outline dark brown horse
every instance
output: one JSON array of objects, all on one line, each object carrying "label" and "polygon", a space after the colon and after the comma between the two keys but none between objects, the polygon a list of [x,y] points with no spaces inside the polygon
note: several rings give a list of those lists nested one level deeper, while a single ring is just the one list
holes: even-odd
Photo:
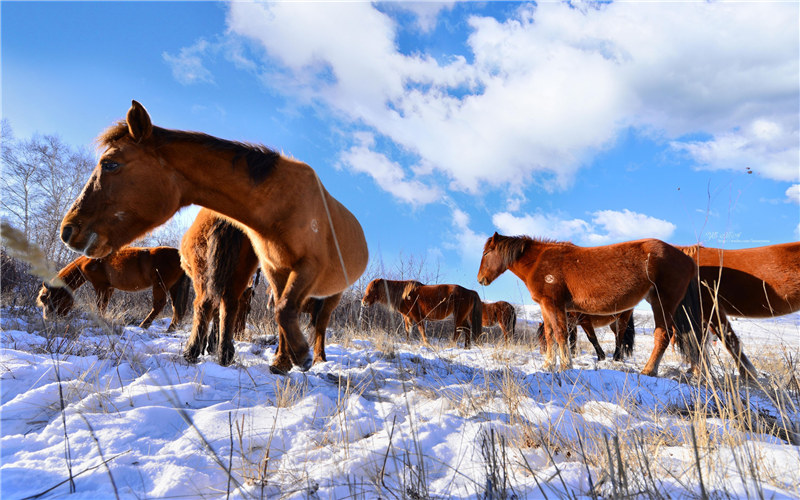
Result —
[{"label": "dark brown horse", "polygon": [[[555,350],[552,343],[557,343],[561,359],[561,369],[571,368],[566,312],[573,311],[596,315],[616,314],[631,309],[645,297],[653,309],[656,327],[654,349],[642,373],[646,375],[656,375],[660,361],[675,329],[679,346],[690,362],[694,373],[699,369],[700,353],[698,337],[702,337],[699,326],[699,304],[687,303],[689,318],[682,314],[676,314],[684,298],[692,299],[692,290],[696,297],[696,266],[692,260],[679,250],[659,240],[648,239],[597,247],[579,247],[570,243],[548,241],[526,237],[506,237],[496,233],[486,242],[477,278],[481,284],[488,285],[508,268],[525,283],[532,297],[541,307],[548,344],[545,367],[551,369],[555,367]],[[697,321],[698,328],[693,328],[689,319]],[[693,330],[697,337],[689,337]]]},{"label": "dark brown horse", "polygon": [[74,305],[73,293],[87,281],[94,287],[98,309],[104,313],[114,289],[131,292],[152,288],[153,304],[151,311],[139,326],[147,329],[166,304],[168,292],[172,300],[173,316],[167,331],[173,331],[179,324],[185,312],[188,300],[189,279],[180,267],[180,257],[177,249],[170,247],[140,248],[136,247],[126,247],[101,259],[93,259],[83,256],[79,257],[59,271],[58,276],[66,283],[67,287],[55,287],[44,283],[37,299],[37,304],[42,308],[45,319],[54,313],[65,316]]},{"label": "dark brown horse", "polygon": [[504,301],[500,301],[489,303],[482,303],[482,327],[490,327],[495,325],[499,325],[503,333],[505,341],[507,341],[514,336],[517,316],[514,306]]},{"label": "dark brown horse", "polygon": [[[261,146],[223,140],[200,133],[171,130],[154,126],[148,113],[142,105],[134,100],[125,120],[112,126],[97,138],[103,152],[84,189],[62,221],[61,238],[70,248],[95,258],[102,257],[165,222],[182,207],[195,204],[211,209],[237,222],[250,238],[264,273],[277,296],[276,315],[280,333],[278,349],[271,368],[275,373],[284,373],[295,365],[308,369],[312,361],[307,340],[303,337],[298,320],[298,312],[308,297],[325,299],[316,325],[313,362],[325,361],[324,335],[331,313],[338,303],[344,290],[360,277],[367,265],[368,251],[362,228],[354,216],[325,190],[315,171],[307,165]],[[195,362],[203,347],[198,338],[191,336],[183,354],[188,361]],[[231,360],[233,355],[225,353],[220,360]],[[232,348],[222,344],[223,351]]]},{"label": "dark brown horse", "polygon": [[453,340],[456,341],[461,330],[465,330],[465,349],[470,347],[470,333],[477,335],[481,327],[482,310],[480,298],[476,292],[457,285],[425,285],[416,281],[402,281],[375,279],[367,285],[361,304],[367,306],[377,303],[381,303],[398,312],[403,316],[407,338],[412,327],[416,324],[424,345],[429,345],[425,332],[425,320],[443,320],[452,315],[454,320],[454,333]]},{"label": "dark brown horse", "polygon": [[[608,315],[591,315],[575,312],[567,312],[567,319],[568,333],[571,352],[575,354],[577,350],[577,326],[581,326],[596,352],[598,361],[604,360],[606,356],[598,341],[594,328],[609,326],[615,334],[616,346],[613,360],[620,361],[632,354],[635,337],[632,309],[618,314]],[[546,352],[546,339],[544,323],[540,323],[536,333],[542,350]]]},{"label": "dark brown horse", "polygon": [[[182,266],[188,275],[192,277],[195,293],[193,321],[191,338],[196,339],[201,351],[207,346],[209,354],[218,350],[220,364],[229,365],[234,352],[233,341],[236,334],[244,330],[246,318],[249,308],[250,296],[245,293],[258,266],[258,260],[248,236],[230,221],[213,211],[203,208],[183,237],[180,250]],[[217,334],[208,335],[209,320],[219,325]]]},{"label": "dark brown horse", "polygon": [[731,327],[728,316],[752,318],[768,318],[792,313],[800,310],[800,242],[794,242],[747,249],[731,250],[698,246],[680,247],[684,252],[695,260],[699,268],[700,292],[704,325],[708,325],[713,332],[723,340],[725,346],[736,362],[742,377],[755,377],[757,372],[743,351],[739,339]]}]

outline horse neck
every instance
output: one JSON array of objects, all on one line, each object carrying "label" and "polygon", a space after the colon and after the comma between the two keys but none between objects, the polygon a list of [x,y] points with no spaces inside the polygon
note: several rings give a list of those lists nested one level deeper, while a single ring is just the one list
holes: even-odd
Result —
[{"label": "horse neck", "polygon": [[182,176],[184,181],[181,186],[181,206],[196,204],[220,213],[256,229],[260,224],[247,200],[252,200],[257,196],[262,199],[270,197],[270,183],[268,178],[257,184],[248,176],[247,169],[237,163],[245,162],[243,158],[234,165],[234,154],[226,151],[215,151],[201,145],[177,141],[159,148],[160,155],[166,159],[170,167],[178,171]]},{"label": "horse neck", "polygon": [[82,257],[70,263],[66,266],[58,273],[58,277],[65,282],[68,287],[74,291],[86,282],[86,278],[81,266],[89,260]]},{"label": "horse neck", "polygon": [[509,263],[508,268],[511,272],[521,279],[523,282],[527,282],[527,277],[531,268],[544,250],[546,249],[547,244],[532,240],[527,243],[523,252],[513,262]]}]

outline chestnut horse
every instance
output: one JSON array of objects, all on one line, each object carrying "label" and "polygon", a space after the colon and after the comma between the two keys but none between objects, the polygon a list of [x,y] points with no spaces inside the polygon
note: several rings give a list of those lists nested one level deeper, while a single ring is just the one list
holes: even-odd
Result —
[{"label": "chestnut horse", "polygon": [[490,327],[495,325],[499,325],[503,333],[505,341],[507,341],[514,336],[516,321],[516,311],[514,306],[504,301],[500,301],[490,303],[482,302],[482,327]]},{"label": "chestnut horse", "polygon": [[698,246],[679,247],[697,263],[699,271],[701,304],[703,313],[703,322],[720,338],[736,362],[741,376],[747,378],[756,376],[757,372],[743,351],[739,339],[731,327],[728,316],[752,318],[768,318],[792,313],[800,310],[800,241],[746,249],[731,250]]},{"label": "chestnut horse", "polygon": [[[567,312],[567,319],[568,333],[571,352],[575,354],[577,350],[577,326],[580,325],[584,331],[588,339],[595,349],[598,361],[604,360],[606,356],[596,337],[595,327],[609,326],[615,334],[616,345],[613,360],[620,361],[633,352],[635,333],[632,310],[610,315],[591,315],[575,312]],[[547,351],[544,323],[540,323],[536,333],[542,351]]]},{"label": "chestnut horse", "polygon": [[139,326],[147,329],[166,304],[167,290],[172,300],[173,315],[167,331],[173,331],[179,324],[185,312],[188,300],[189,278],[180,267],[180,258],[177,249],[163,246],[151,248],[126,247],[101,259],[93,259],[83,256],[77,258],[59,271],[58,276],[66,283],[67,287],[55,287],[44,283],[37,299],[37,305],[43,309],[43,315],[46,320],[54,312],[62,316],[67,314],[74,304],[73,293],[87,281],[94,287],[98,309],[104,313],[115,289],[131,292],[152,288],[153,304],[151,311]]},{"label": "chestnut horse", "polygon": [[416,281],[400,281],[381,279],[374,279],[367,285],[362,301],[362,305],[369,306],[377,302],[381,303],[398,312],[403,316],[407,338],[413,325],[416,324],[424,345],[429,345],[425,332],[424,320],[443,320],[452,315],[454,320],[454,342],[456,341],[461,329],[465,330],[465,348],[470,348],[470,331],[475,337],[480,332],[482,313],[481,302],[477,292],[455,285],[425,285]]},{"label": "chestnut horse", "polygon": [[[693,260],[677,249],[659,240],[648,239],[597,247],[581,247],[565,242],[556,242],[526,237],[506,237],[496,233],[486,241],[477,278],[482,285],[488,285],[508,268],[525,283],[532,297],[541,307],[548,344],[545,369],[553,369],[555,365],[553,342],[557,343],[562,370],[572,368],[572,363],[567,338],[567,311],[598,315],[616,314],[631,309],[645,297],[650,302],[656,323],[654,348],[642,374],[656,375],[661,360],[675,328],[678,344],[696,374],[699,369],[701,332],[699,326],[700,314],[698,301],[690,301],[697,294],[696,267]],[[688,315],[677,313],[685,297]],[[694,320],[699,327],[693,327],[690,320]]]},{"label": "chestnut horse", "polygon": [[[144,106],[133,100],[125,120],[109,127],[97,140],[103,152],[85,187],[62,221],[61,238],[70,248],[94,258],[102,257],[165,222],[182,207],[195,204],[211,209],[236,222],[250,238],[264,273],[277,297],[276,316],[279,327],[279,344],[271,368],[274,373],[284,373],[296,365],[308,370],[312,362],[309,346],[299,327],[298,312],[308,296],[325,299],[316,325],[313,362],[324,361],[325,328],[344,290],[360,277],[367,265],[368,251],[363,231],[355,216],[327,192],[314,170],[304,163],[284,156],[263,146],[223,140],[201,133],[172,130],[154,126]],[[203,348],[199,338],[191,336],[183,354],[189,362],[195,362]],[[220,361],[233,360],[233,345],[222,343]]]},{"label": "chestnut horse", "polygon": [[[227,365],[232,362],[233,349],[221,350],[218,346],[227,345],[232,346],[235,335],[243,331],[249,307],[250,295],[245,294],[252,277],[258,266],[258,259],[248,238],[242,230],[215,212],[203,207],[183,237],[180,250],[182,267],[192,279],[195,292],[192,332],[191,338],[196,338],[202,352],[206,346],[209,354],[218,350],[220,364]],[[208,335],[209,322],[219,323],[218,331]]]}]

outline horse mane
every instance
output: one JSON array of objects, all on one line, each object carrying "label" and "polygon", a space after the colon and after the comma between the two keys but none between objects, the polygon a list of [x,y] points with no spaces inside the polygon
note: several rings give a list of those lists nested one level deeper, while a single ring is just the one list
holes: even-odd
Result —
[{"label": "horse mane", "polygon": [[684,246],[677,246],[678,249],[688,256],[694,258],[696,257],[701,248],[705,247],[701,244],[694,244],[696,245]]},{"label": "horse mane", "polygon": [[500,239],[496,241],[495,250],[502,256],[504,267],[508,267],[519,258],[528,247],[529,244],[539,244],[569,246],[576,246],[570,242],[566,242],[558,241],[547,238],[539,237],[533,238],[529,236],[522,235],[520,236],[500,236]]},{"label": "horse mane", "polygon": [[380,295],[386,299],[386,303],[392,310],[398,310],[403,302],[418,288],[424,284],[413,280],[403,281],[382,279],[374,285],[380,290]]},{"label": "horse mane", "polygon": [[[174,130],[153,126],[153,138],[160,143],[186,142],[203,146],[215,151],[229,152],[233,154],[232,164],[236,164],[238,160],[244,159],[247,165],[248,175],[258,185],[268,177],[281,157],[280,153],[263,145],[222,139],[200,132]],[[108,149],[113,143],[129,135],[127,121],[121,120],[110,126],[97,137],[96,142],[99,149]]]}]

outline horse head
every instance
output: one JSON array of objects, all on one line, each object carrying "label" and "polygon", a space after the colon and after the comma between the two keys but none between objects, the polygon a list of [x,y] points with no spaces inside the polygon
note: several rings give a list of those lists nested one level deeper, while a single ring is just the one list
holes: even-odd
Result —
[{"label": "horse head", "polygon": [[51,286],[45,281],[37,297],[36,303],[42,310],[43,318],[49,321],[54,313],[61,316],[66,315],[72,308],[74,300],[68,290],[62,287]]},{"label": "horse head", "polygon": [[[385,280],[379,279],[373,279],[367,286],[361,302],[363,306],[370,306],[378,302],[386,302],[386,296],[384,292],[385,284]],[[381,286],[381,282],[384,282],[384,286]]]},{"label": "horse head", "polygon": [[142,105],[133,100],[125,121],[112,126],[98,138],[98,143],[104,150],[85,187],[65,216],[61,225],[61,239],[68,247],[91,258],[102,258],[132,241],[137,237],[167,221],[180,207],[180,196],[177,177],[166,166],[166,161],[158,153],[157,143],[152,136],[154,128],[149,115]]},{"label": "horse head", "polygon": [[481,285],[486,286],[492,282],[507,269],[507,265],[505,256],[498,247],[499,244],[504,237],[495,232],[493,236],[488,239],[485,245],[477,277],[477,280]]}]

